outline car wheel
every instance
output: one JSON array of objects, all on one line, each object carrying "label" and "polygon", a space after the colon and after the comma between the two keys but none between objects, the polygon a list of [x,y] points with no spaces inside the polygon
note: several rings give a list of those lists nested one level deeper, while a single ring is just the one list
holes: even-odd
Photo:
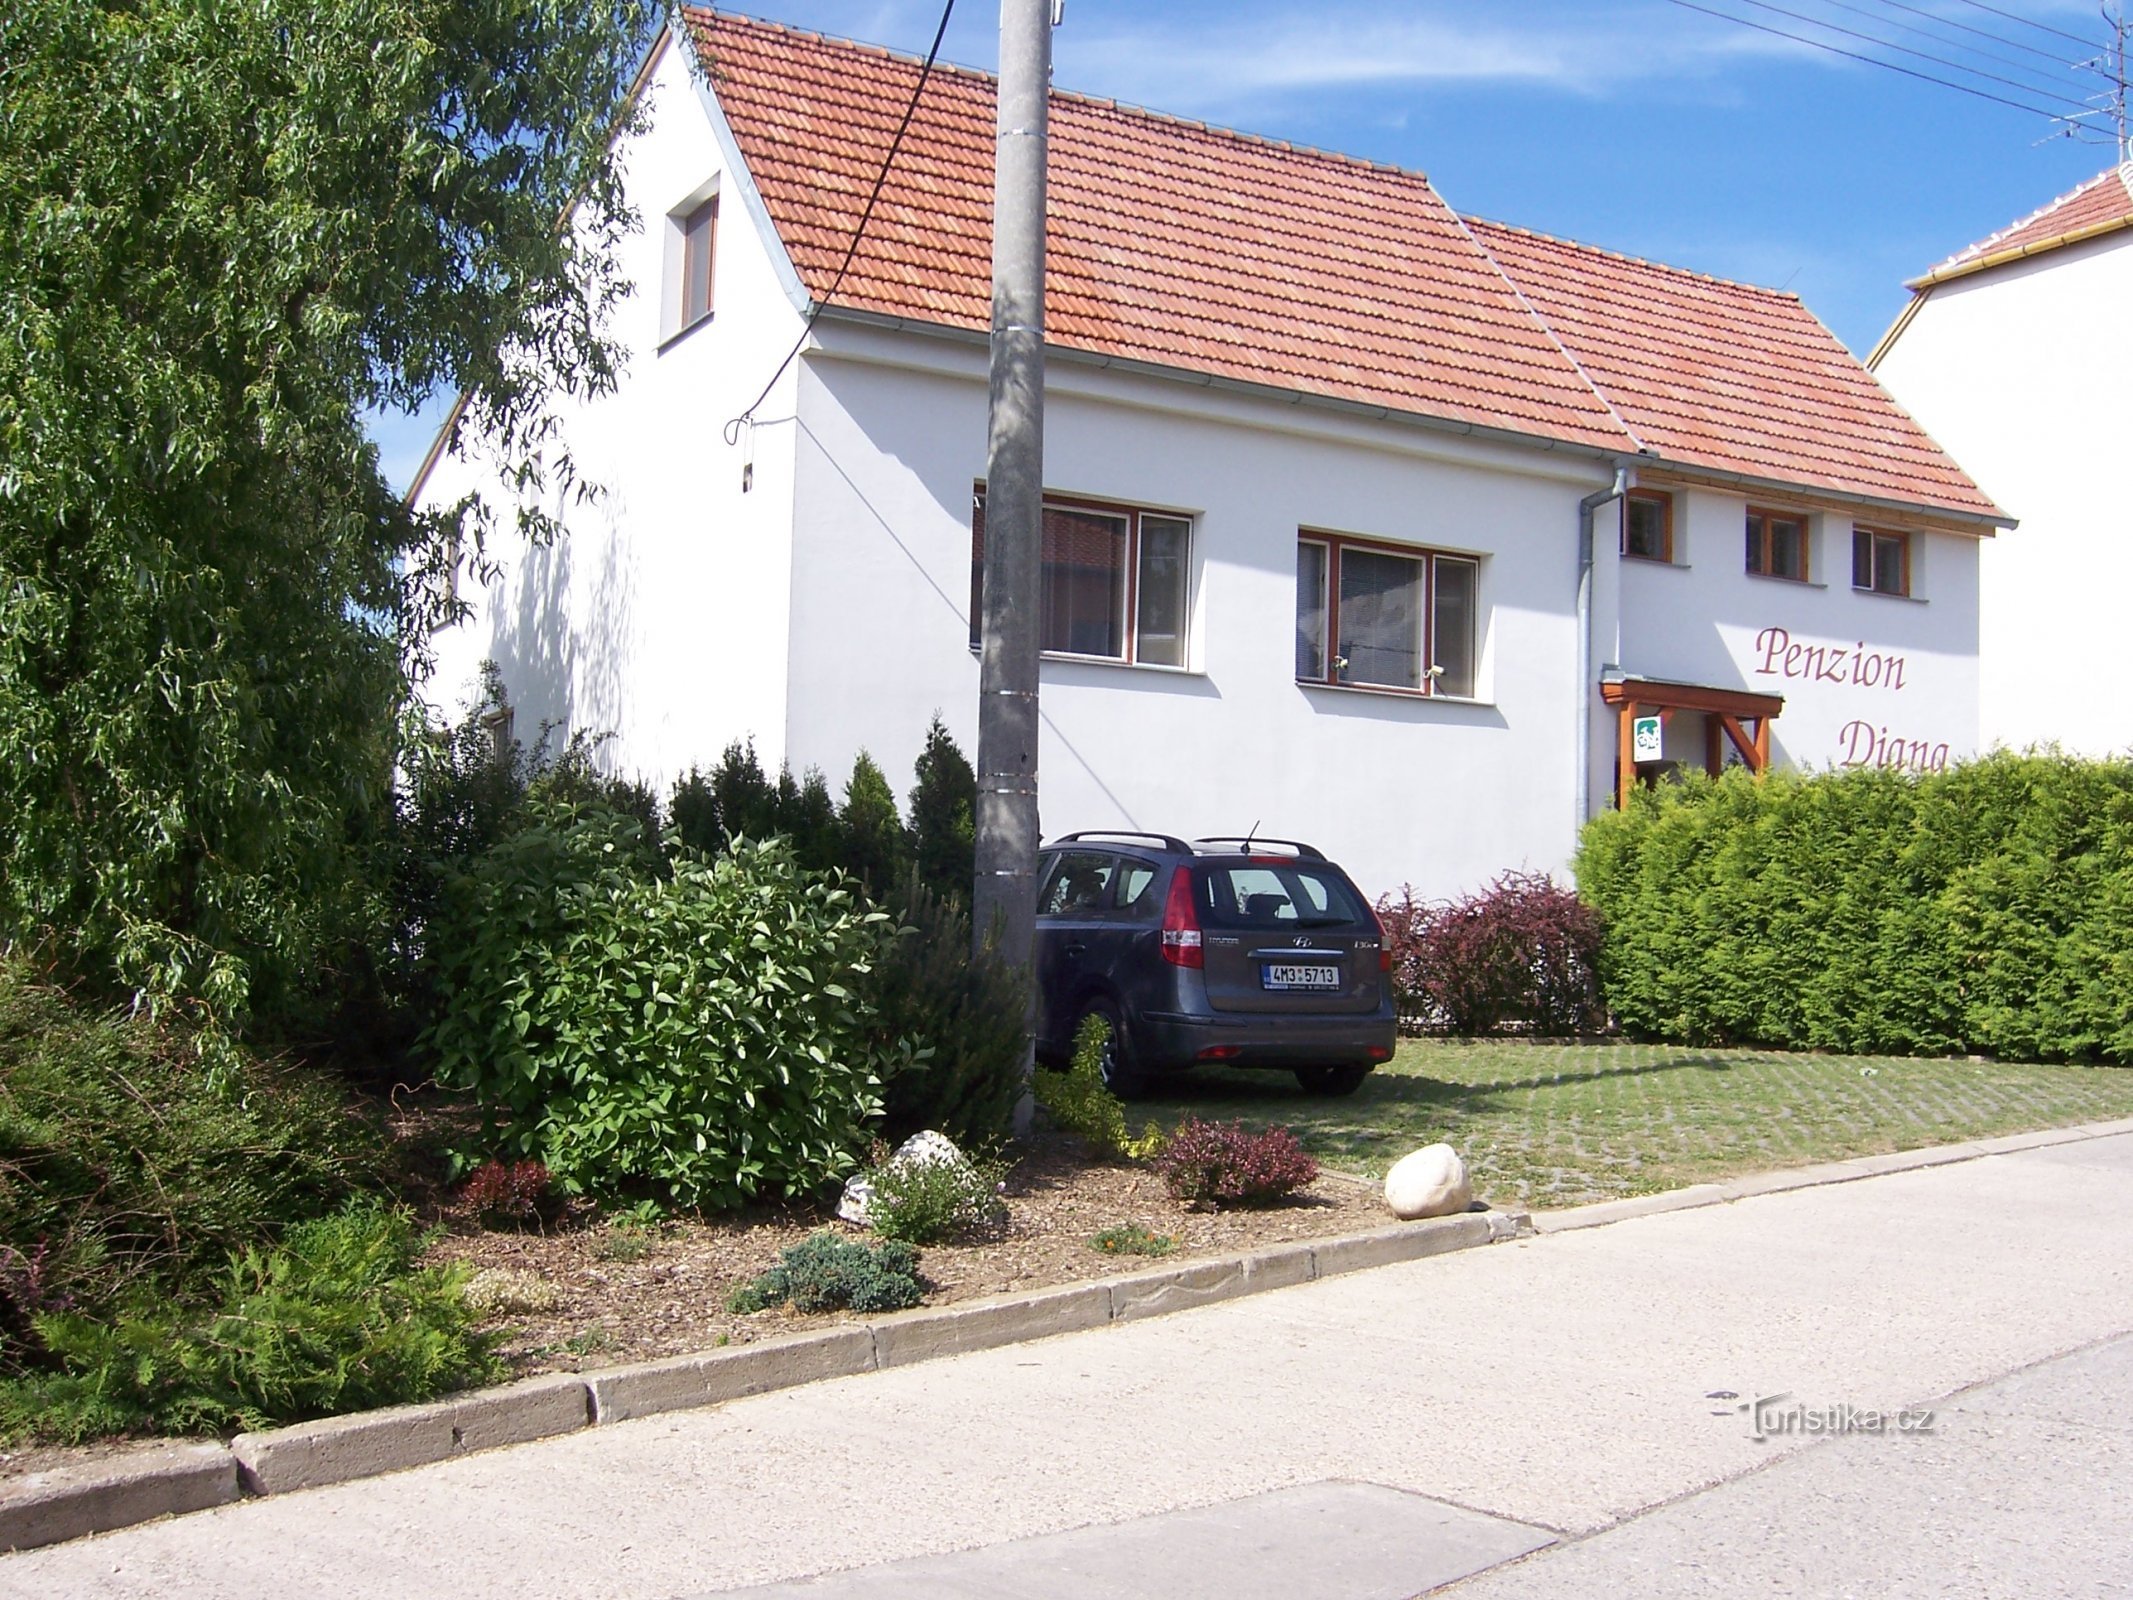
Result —
[{"label": "car wheel", "polygon": [[1351,1095],[1361,1084],[1373,1068],[1368,1065],[1352,1065],[1303,1067],[1295,1069],[1295,1075],[1302,1089],[1309,1094],[1331,1097]]},{"label": "car wheel", "polygon": [[1136,1100],[1148,1093],[1149,1083],[1147,1077],[1134,1063],[1118,1009],[1112,1001],[1100,997],[1085,1008],[1076,1030],[1091,1017],[1100,1018],[1106,1025],[1105,1045],[1099,1060],[1099,1073],[1106,1088],[1121,1100]]}]

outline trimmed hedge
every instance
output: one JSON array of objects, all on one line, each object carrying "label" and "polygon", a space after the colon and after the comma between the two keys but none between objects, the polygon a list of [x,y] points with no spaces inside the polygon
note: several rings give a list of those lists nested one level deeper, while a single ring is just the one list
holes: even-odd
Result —
[{"label": "trimmed hedge", "polygon": [[2002,753],[1931,775],[1867,769],[1815,774],[1778,770],[1759,782],[1740,771],[1639,791],[1628,810],[1599,816],[1585,830],[1576,866],[1580,892],[1604,917],[1603,984],[1616,1021],[1631,1034],[1686,1041],[1919,1054],[1979,1052],[2020,1060],[2133,1060],[2133,763]]}]

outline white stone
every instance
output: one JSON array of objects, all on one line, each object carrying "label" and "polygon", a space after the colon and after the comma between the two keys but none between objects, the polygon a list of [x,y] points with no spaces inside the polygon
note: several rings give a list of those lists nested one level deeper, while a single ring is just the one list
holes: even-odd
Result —
[{"label": "white stone", "polygon": [[863,1227],[870,1225],[873,1187],[869,1178],[862,1174],[856,1174],[847,1181],[837,1207],[837,1215],[842,1219]]},{"label": "white stone", "polygon": [[[926,1130],[912,1136],[890,1157],[886,1165],[893,1166],[927,1163],[962,1167],[969,1165],[968,1159],[948,1137],[936,1131]],[[872,1221],[873,1183],[867,1175],[857,1174],[848,1180],[837,1207],[837,1216],[858,1226],[870,1226]]]},{"label": "white stone", "polygon": [[1463,1161],[1449,1144],[1439,1143],[1415,1151],[1393,1165],[1384,1182],[1385,1201],[1396,1217],[1408,1220],[1449,1215],[1466,1211],[1472,1202],[1472,1189]]}]

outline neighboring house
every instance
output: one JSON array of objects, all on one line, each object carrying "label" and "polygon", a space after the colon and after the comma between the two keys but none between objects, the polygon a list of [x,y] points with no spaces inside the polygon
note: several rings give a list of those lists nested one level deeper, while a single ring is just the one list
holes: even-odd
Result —
[{"label": "neighboring house", "polygon": [[2030,216],[1956,254],[1909,285],[1914,296],[1869,361],[1883,382],[2023,520],[2021,534],[1984,550],[1980,578],[1981,731],[1984,742],[2020,748],[2049,741],[2088,755],[2124,755],[2133,749],[2133,702],[2123,685],[2126,595],[2133,590],[2133,502],[2126,493],[2129,429],[2128,376],[2133,373],[2133,163],[2112,168]]},{"label": "neighboring house", "polygon": [[[1328,848],[1373,893],[1408,880],[1432,895],[1477,885],[1505,868],[1561,869],[1588,814],[1668,763],[1942,763],[1975,745],[1977,540],[2008,521],[1795,299],[1456,216],[1421,175],[1060,93],[1053,98],[1041,810],[1047,831],[1110,827],[1301,836]],[[627,154],[628,190],[646,219],[619,328],[632,348],[619,393],[565,419],[577,463],[610,490],[553,548],[516,553],[441,647],[437,697],[447,703],[494,657],[521,718],[614,733],[609,760],[661,782],[750,735],[766,761],[843,777],[859,748],[905,773],[936,708],[970,751],[979,681],[970,635],[985,465],[993,80],[962,69],[935,72],[849,274],[788,368],[778,369],[833,279],[919,71],[911,59],[720,14],[687,12],[692,37],[662,39],[644,74],[650,129]],[[483,487],[479,471],[440,449],[416,491],[431,502]],[[1656,752],[1633,741],[1639,715],[1663,716]],[[726,432],[770,383],[753,425]]]}]

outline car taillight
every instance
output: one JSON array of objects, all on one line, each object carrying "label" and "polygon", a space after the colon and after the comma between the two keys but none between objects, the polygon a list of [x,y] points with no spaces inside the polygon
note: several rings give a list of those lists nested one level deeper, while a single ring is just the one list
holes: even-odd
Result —
[{"label": "car taillight", "polygon": [[1377,929],[1379,945],[1379,968],[1381,973],[1390,973],[1392,966],[1392,955],[1384,923],[1376,909],[1371,907],[1371,914]]},{"label": "car taillight", "polygon": [[1170,882],[1161,932],[1161,948],[1164,959],[1175,966],[1201,969],[1204,965],[1203,939],[1194,904],[1190,868],[1180,866],[1175,868]]}]

